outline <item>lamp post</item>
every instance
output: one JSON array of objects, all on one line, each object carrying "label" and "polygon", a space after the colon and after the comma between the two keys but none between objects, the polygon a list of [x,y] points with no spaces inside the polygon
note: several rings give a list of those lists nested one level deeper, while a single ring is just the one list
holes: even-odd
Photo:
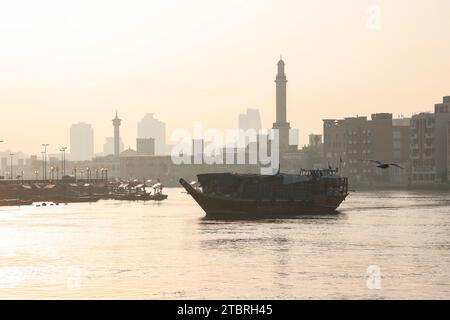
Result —
[{"label": "lamp post", "polygon": [[40,173],[36,170],[34,171],[35,177],[36,183],[38,179],[38,175]]},{"label": "lamp post", "polygon": [[42,179],[44,182],[45,178],[45,169],[44,154],[46,153],[42,152],[41,151],[42,157]]},{"label": "lamp post", "polygon": [[47,178],[46,168],[47,168],[46,164],[46,160],[47,148],[49,145],[50,144],[45,143],[41,145],[44,147],[44,169],[43,167],[44,171],[43,172],[44,176],[44,180],[48,179]]},{"label": "lamp post", "polygon": [[13,179],[13,159],[14,153],[10,153],[10,162],[11,160],[10,167],[10,175],[12,181]]},{"label": "lamp post", "polygon": [[67,148],[68,147],[63,147],[59,150],[62,152],[62,177],[66,176],[65,175],[66,168],[65,165],[65,152]]}]

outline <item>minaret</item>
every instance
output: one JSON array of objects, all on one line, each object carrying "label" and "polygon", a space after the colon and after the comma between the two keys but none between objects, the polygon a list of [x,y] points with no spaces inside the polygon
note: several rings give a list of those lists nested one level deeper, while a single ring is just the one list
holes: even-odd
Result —
[{"label": "minaret", "polygon": [[112,120],[114,128],[114,154],[117,158],[119,156],[120,152],[120,131],[121,119],[118,118],[118,115],[116,110],[116,115],[114,119]]},{"label": "minaret", "polygon": [[285,120],[287,119],[286,112],[286,91],[287,81],[285,73],[285,64],[281,57],[277,65],[278,69],[275,82],[276,84],[276,121],[273,125],[273,129],[278,129],[279,133],[280,151],[287,151],[289,144],[289,134],[290,124]]}]

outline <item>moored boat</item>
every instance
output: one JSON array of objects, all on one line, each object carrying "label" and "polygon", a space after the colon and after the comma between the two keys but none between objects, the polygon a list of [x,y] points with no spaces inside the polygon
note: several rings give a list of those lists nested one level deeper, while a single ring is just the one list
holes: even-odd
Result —
[{"label": "moored boat", "polygon": [[33,201],[31,200],[13,199],[1,199],[0,202],[0,206],[21,206],[32,205]]},{"label": "moored boat", "polygon": [[156,193],[150,196],[151,200],[158,201],[162,201],[168,198],[168,195],[160,193]]}]

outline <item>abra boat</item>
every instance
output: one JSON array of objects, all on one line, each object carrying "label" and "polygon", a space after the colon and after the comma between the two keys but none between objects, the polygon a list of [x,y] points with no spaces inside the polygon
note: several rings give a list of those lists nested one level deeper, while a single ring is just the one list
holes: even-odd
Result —
[{"label": "abra boat", "polygon": [[257,217],[284,217],[308,214],[322,214],[333,213],[345,199],[348,194],[348,178],[339,177],[336,170],[302,170],[299,175],[280,174],[270,175],[239,174],[231,173],[205,174],[197,175],[198,183],[189,183],[180,178],[180,183],[201,207],[208,217],[242,217],[246,216]]},{"label": "abra boat", "polygon": [[12,199],[1,199],[0,202],[0,206],[21,206],[32,205],[33,201],[31,200]]}]

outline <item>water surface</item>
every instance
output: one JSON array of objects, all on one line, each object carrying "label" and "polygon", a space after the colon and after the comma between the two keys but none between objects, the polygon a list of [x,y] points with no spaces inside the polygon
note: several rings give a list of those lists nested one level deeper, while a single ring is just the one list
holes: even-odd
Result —
[{"label": "water surface", "polygon": [[304,217],[298,219],[226,221],[205,219],[202,211],[182,189],[166,189],[170,199],[160,204],[152,202],[140,203],[109,200],[91,204],[86,203],[41,207],[0,208],[0,298],[66,298],[209,299],[316,299],[328,298],[349,299],[399,298],[450,299],[450,198],[448,192],[411,192],[407,191],[363,192],[351,194],[335,215]]}]

